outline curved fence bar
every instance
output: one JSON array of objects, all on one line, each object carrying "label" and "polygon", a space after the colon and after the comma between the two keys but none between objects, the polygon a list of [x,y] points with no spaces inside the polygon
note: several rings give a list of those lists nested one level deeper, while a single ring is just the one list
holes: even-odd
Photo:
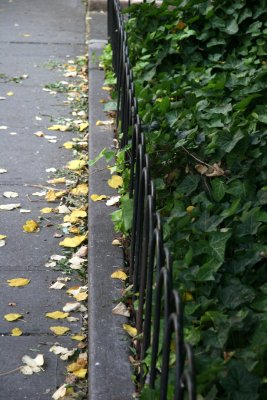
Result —
[{"label": "curved fence bar", "polygon": [[[192,348],[184,341],[183,320],[183,308],[182,301],[178,293],[173,289],[172,276],[172,263],[168,249],[164,246],[162,225],[160,216],[156,211],[156,193],[153,181],[150,174],[149,157],[146,151],[146,143],[145,136],[138,113],[138,102],[135,96],[134,79],[130,61],[125,28],[119,0],[108,0],[108,32],[113,51],[113,66],[117,80],[116,88],[118,97],[117,114],[117,128],[120,140],[120,147],[128,149],[125,160],[130,170],[129,196],[133,199],[133,221],[131,235],[131,247],[129,264],[130,276],[130,281],[133,285],[138,305],[135,317],[139,340],[136,346],[137,357],[140,363],[139,374],[139,389],[147,384],[151,389],[158,388],[160,400],[196,400],[196,390],[194,362]],[[151,355],[151,361],[149,366],[146,358],[148,351]],[[170,365],[170,356],[172,350],[172,362]]]}]

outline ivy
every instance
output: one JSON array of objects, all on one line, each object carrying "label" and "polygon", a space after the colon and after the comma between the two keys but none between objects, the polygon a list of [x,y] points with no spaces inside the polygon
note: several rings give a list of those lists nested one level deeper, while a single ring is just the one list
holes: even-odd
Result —
[{"label": "ivy", "polygon": [[[267,316],[266,282],[267,278],[266,260],[267,256],[266,232],[267,210],[267,155],[266,151],[267,129],[267,15],[266,1],[231,0],[168,0],[157,6],[152,2],[132,6],[126,11],[129,15],[127,22],[128,39],[140,114],[150,156],[152,174],[157,188],[157,206],[164,221],[164,238],[172,254],[174,262],[174,284],[185,299],[185,337],[194,345],[196,361],[199,399],[264,400],[267,396],[267,342],[266,338]],[[131,227],[130,206],[125,196],[119,218],[125,219],[124,229]],[[157,398],[157,394],[145,389],[142,399]]]}]

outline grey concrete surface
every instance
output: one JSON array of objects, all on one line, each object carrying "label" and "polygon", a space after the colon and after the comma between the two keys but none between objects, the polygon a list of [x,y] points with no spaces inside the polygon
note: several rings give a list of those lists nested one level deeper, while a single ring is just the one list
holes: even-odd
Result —
[{"label": "grey concrete surface", "polygon": [[[45,359],[44,372],[27,376],[21,374],[18,370],[5,376],[1,377],[1,381],[0,400],[44,400],[51,399],[55,387],[62,385],[62,377],[65,367],[65,363],[57,358],[59,357],[48,351],[56,341],[50,335],[37,335],[35,336],[23,336],[19,337],[1,336],[1,368],[0,373],[17,369],[22,364],[21,360],[24,355],[28,355],[34,359],[38,353],[43,354]],[[61,337],[60,344],[71,349],[74,345],[68,337]]]},{"label": "grey concrete surface", "polygon": [[[60,203],[46,203],[43,197],[30,196],[34,192],[43,191],[42,185],[53,186],[46,183],[51,176],[45,169],[63,167],[71,157],[71,153],[62,148],[62,144],[73,136],[73,132],[55,132],[46,130],[53,123],[55,118],[70,117],[70,108],[62,102],[67,99],[61,94],[53,95],[43,91],[44,84],[64,80],[62,72],[50,68],[57,63],[66,63],[71,59],[84,54],[85,7],[81,0],[0,0],[0,96],[7,100],[0,100],[0,168],[8,169],[6,174],[0,174],[0,204],[21,203],[22,208],[30,209],[32,213],[22,214],[18,210],[10,211],[0,211],[0,234],[7,234],[6,245],[0,248],[0,347],[1,357],[0,380],[0,400],[49,400],[56,389],[64,383],[66,363],[50,352],[49,348],[56,342],[71,349],[75,345],[69,336],[55,337],[48,327],[60,325],[68,326],[73,334],[80,331],[81,321],[71,322],[46,318],[45,313],[62,309],[65,303],[73,300],[63,291],[50,290],[49,286],[62,272],[56,272],[44,266],[51,255],[62,253],[57,243],[62,240],[53,236],[57,229],[58,218],[45,214],[40,222],[41,231],[34,233],[24,233],[22,227],[27,219],[37,220],[43,207],[55,207]],[[45,365],[43,372],[26,377],[18,371],[10,372],[21,365],[21,358],[25,353],[35,358],[37,352],[44,353]],[[19,288],[8,287],[7,279],[26,277],[31,280],[29,285]],[[57,138],[57,143],[50,143],[45,139],[33,135],[38,129]],[[5,320],[3,315],[16,312],[24,315],[23,319],[12,323]],[[3,198],[4,191],[16,191],[20,196],[13,199]],[[10,332],[13,327],[20,327],[23,333],[21,337],[11,337]],[[11,78],[27,74],[28,78],[16,84]],[[78,283],[73,280],[67,284],[72,286]],[[13,96],[6,96],[9,91],[13,91]],[[13,131],[17,135],[9,135]]]},{"label": "grey concrete surface", "polygon": [[[128,360],[130,343],[127,336],[122,328],[122,324],[128,322],[125,317],[113,315],[112,310],[117,299],[121,297],[122,284],[111,279],[110,275],[119,267],[123,267],[123,256],[122,249],[111,244],[115,236],[110,214],[115,208],[106,206],[104,202],[95,202],[89,201],[89,269],[88,273],[89,283],[89,371],[89,400],[130,400],[134,391],[134,386],[131,380],[132,371]],[[103,106],[98,100],[108,98],[107,92],[102,91],[104,79],[104,73],[98,69],[98,58],[103,48],[106,37],[106,18],[95,13],[90,13],[91,21],[89,52],[89,115],[90,119],[89,142],[89,158],[93,159],[104,148],[111,148],[113,144],[114,133],[111,128],[96,125],[96,121],[108,119],[103,110]],[[109,195],[115,195],[116,191],[111,189],[106,183],[110,176],[106,162],[102,159],[90,169],[89,182],[89,195],[95,193]],[[96,32],[96,39],[92,36]]]}]

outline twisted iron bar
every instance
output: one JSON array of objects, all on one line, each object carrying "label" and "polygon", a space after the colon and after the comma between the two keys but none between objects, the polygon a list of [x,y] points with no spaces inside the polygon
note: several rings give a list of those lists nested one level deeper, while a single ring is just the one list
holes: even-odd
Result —
[{"label": "twisted iron bar", "polygon": [[[138,309],[135,316],[137,329],[142,338],[138,343],[136,349],[141,363],[139,381],[141,389],[147,380],[149,387],[153,390],[159,383],[160,400],[171,400],[167,393],[170,382],[170,375],[174,376],[174,383],[171,396],[172,400],[196,400],[196,389],[193,353],[189,344],[184,341],[183,324],[183,308],[182,301],[177,291],[173,289],[172,278],[172,263],[168,250],[163,243],[162,227],[160,215],[156,211],[156,194],[153,181],[150,176],[149,157],[146,151],[145,135],[143,131],[138,113],[138,103],[135,95],[133,74],[130,62],[125,28],[119,0],[108,0],[108,33],[113,52],[113,66],[117,80],[116,88],[118,97],[117,114],[117,127],[121,138],[120,143],[121,149],[128,145],[131,149],[127,160],[130,170],[130,177],[129,194],[133,201],[133,222],[131,236],[130,269],[130,279],[133,284],[134,290],[138,295]],[[144,367],[144,360],[151,347],[151,362],[148,377]],[[175,366],[170,367],[170,352],[173,342],[175,350]],[[160,373],[157,366],[161,359]],[[163,340],[160,340],[161,334],[163,331]]]}]

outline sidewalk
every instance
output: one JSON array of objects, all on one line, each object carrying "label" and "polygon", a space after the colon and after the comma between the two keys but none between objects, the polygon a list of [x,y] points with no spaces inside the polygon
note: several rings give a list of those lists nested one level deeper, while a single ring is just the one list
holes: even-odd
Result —
[{"label": "sidewalk", "polygon": [[[51,118],[69,117],[69,108],[63,102],[66,96],[59,94],[53,96],[42,90],[45,84],[62,80],[62,75],[56,69],[50,70],[46,67],[56,62],[66,63],[68,59],[84,54],[85,12],[82,0],[2,0],[0,4],[0,98],[0,144],[1,148],[0,169],[4,169],[8,172],[0,174],[0,204],[20,203],[22,209],[30,209],[30,213],[25,214],[16,209],[12,211],[0,211],[0,234],[7,236],[6,245],[0,248],[0,274],[1,290],[0,313],[0,350],[1,356],[0,379],[0,400],[41,400],[50,399],[55,390],[63,384],[66,364],[48,350],[56,342],[69,348],[75,347],[68,336],[55,337],[49,329],[50,325],[62,325],[61,321],[52,321],[45,317],[45,313],[63,309],[62,305],[71,300],[64,290],[49,290],[50,285],[59,276],[59,272],[55,272],[44,266],[51,255],[60,253],[58,244],[61,239],[55,238],[56,224],[43,223],[40,232],[30,234],[24,233],[22,227],[27,219],[38,220],[41,208],[48,206],[41,198],[30,194],[43,190],[32,185],[46,185],[49,178],[48,168],[62,168],[72,156],[61,145],[72,138],[72,132],[51,132],[47,130],[51,124]],[[34,358],[39,353],[43,353],[45,362],[44,372],[27,376],[18,371],[6,373],[18,368],[24,355]],[[26,278],[31,281],[26,287],[9,287],[6,280],[14,278]],[[34,136],[35,131],[44,131],[46,135],[57,135],[56,143]],[[6,321],[3,316],[9,313],[19,313],[23,315],[23,319],[13,322]],[[19,327],[24,334],[18,337],[9,336],[12,328]],[[81,321],[71,323],[72,333],[79,332]],[[18,198],[4,198],[3,192],[18,192]],[[19,83],[14,82],[14,78],[26,75]]]}]

